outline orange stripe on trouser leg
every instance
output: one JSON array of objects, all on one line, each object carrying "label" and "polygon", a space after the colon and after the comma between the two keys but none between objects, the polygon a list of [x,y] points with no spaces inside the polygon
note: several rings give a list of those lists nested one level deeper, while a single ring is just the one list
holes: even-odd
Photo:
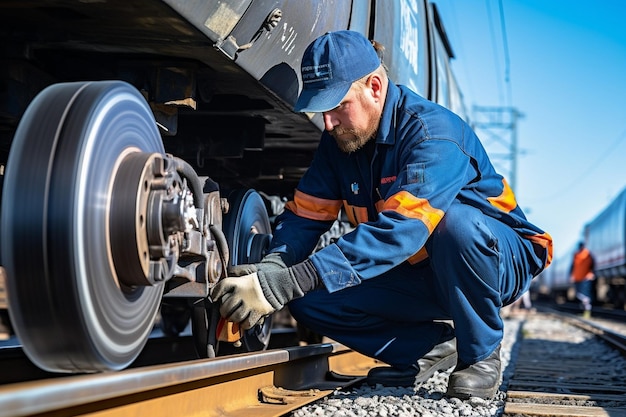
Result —
[{"label": "orange stripe on trouser leg", "polygon": [[406,217],[417,219],[423,222],[431,233],[443,217],[444,213],[442,210],[432,207],[427,199],[418,198],[406,191],[400,191],[386,200],[382,210],[392,210]]},{"label": "orange stripe on trouser leg", "polygon": [[420,250],[410,257],[407,261],[411,264],[413,265],[418,263],[428,258],[430,256],[429,255],[425,247],[422,247]]},{"label": "orange stripe on trouser leg", "polygon": [[298,216],[313,220],[328,221],[332,221],[337,219],[341,204],[341,200],[332,200],[315,197],[297,190],[296,191],[293,200],[286,203],[285,208],[291,211]]},{"label": "orange stripe on trouser leg", "polygon": [[546,267],[550,265],[552,261],[553,251],[553,241],[551,236],[547,232],[542,234],[532,235],[525,235],[524,237],[529,240],[534,244],[538,245],[547,250],[547,254],[546,263],[544,267]]}]

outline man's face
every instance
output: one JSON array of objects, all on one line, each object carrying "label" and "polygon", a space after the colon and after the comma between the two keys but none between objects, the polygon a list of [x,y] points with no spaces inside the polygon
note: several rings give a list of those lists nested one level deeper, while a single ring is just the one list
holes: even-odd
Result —
[{"label": "man's face", "polygon": [[371,139],[375,136],[380,120],[381,111],[371,99],[367,85],[353,85],[338,107],[323,113],[324,121],[326,130],[334,137],[340,149],[344,152],[348,153],[353,152],[361,148]]}]

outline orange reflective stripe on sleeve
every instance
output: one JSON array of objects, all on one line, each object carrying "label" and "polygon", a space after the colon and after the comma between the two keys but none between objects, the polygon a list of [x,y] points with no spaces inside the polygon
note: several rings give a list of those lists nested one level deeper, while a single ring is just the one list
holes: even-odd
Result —
[{"label": "orange reflective stripe on sleeve", "polygon": [[384,200],[380,199],[382,200],[378,200],[375,204],[376,209],[379,214],[384,208]]},{"label": "orange reflective stripe on sleeve", "polygon": [[366,207],[361,207],[357,206],[349,205],[347,201],[344,200],[344,208],[349,221],[353,226],[355,226],[361,223],[366,222],[369,220],[368,212]]},{"label": "orange reflective stripe on sleeve", "polygon": [[504,212],[509,213],[517,207],[517,204],[514,193],[504,178],[503,181],[503,191],[499,196],[495,197],[490,197],[486,199],[494,206]]},{"label": "orange reflective stripe on sleeve", "polygon": [[423,222],[431,233],[442,218],[444,214],[444,212],[431,206],[428,200],[422,198],[418,198],[406,191],[400,191],[386,200],[383,206],[383,210],[391,210],[410,218],[418,219]]},{"label": "orange reflective stripe on sleeve", "polygon": [[332,200],[315,197],[297,190],[296,190],[293,200],[286,203],[285,208],[290,210],[295,214],[301,217],[313,220],[326,221],[331,221],[336,220],[342,203],[341,200]]}]

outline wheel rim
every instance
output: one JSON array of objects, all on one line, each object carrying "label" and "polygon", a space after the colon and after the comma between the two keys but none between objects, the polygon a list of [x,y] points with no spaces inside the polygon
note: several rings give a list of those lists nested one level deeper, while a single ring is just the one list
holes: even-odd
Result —
[{"label": "wheel rim", "polygon": [[[253,190],[234,190],[228,197],[230,209],[223,219],[223,227],[229,247],[230,255],[230,265],[235,265],[260,262],[271,239],[271,226],[265,205],[259,193]],[[243,343],[248,351],[265,350],[269,344],[273,317],[269,316],[265,320],[263,324],[255,326],[243,333]]]},{"label": "wheel rim", "polygon": [[120,286],[115,269],[125,267],[113,264],[110,243],[110,231],[117,226],[109,221],[109,211],[115,174],[125,156],[135,152],[164,154],[163,146],[150,109],[136,89],[123,82],[60,83],[43,91],[28,108],[17,130],[7,164],[1,217],[2,261],[7,271],[10,311],[17,333],[27,355],[38,367],[55,372],[89,372],[125,368],[138,356],[150,333],[163,291],[163,285],[129,288]]}]

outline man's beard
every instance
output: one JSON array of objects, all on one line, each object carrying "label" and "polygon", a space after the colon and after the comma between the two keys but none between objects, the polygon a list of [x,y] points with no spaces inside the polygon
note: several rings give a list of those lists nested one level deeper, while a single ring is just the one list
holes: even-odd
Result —
[{"label": "man's beard", "polygon": [[376,114],[370,113],[369,116],[369,125],[364,129],[353,129],[355,128],[344,129],[340,127],[336,128],[329,132],[331,136],[333,136],[338,146],[343,152],[348,153],[354,152],[360,149],[376,135],[379,123],[379,119]]}]

